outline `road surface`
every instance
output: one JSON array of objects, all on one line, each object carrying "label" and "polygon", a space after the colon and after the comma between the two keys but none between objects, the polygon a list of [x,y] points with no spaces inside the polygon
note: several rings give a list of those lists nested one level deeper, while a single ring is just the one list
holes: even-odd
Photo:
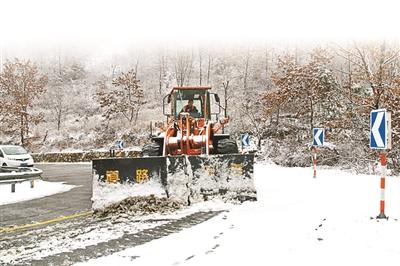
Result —
[{"label": "road surface", "polygon": [[11,204],[0,206],[0,228],[11,226],[18,226],[52,220],[61,217],[69,216],[80,213],[90,211],[91,207],[92,184],[91,169],[91,164],[38,164],[34,166],[43,170],[43,180],[55,182],[64,182],[67,184],[76,185],[76,187],[66,192],[53,195],[42,198]]}]

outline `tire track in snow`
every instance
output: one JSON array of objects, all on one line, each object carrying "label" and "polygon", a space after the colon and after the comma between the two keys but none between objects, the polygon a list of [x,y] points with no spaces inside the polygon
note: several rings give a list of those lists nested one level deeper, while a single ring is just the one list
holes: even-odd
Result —
[{"label": "tire track in snow", "polygon": [[119,251],[146,243],[180,231],[184,229],[189,228],[215,217],[223,211],[210,211],[206,212],[197,212],[176,220],[171,221],[161,225],[130,234],[125,234],[119,238],[73,250],[69,252],[64,252],[57,254],[48,256],[40,259],[20,262],[18,262],[18,265],[69,265],[112,254]]}]

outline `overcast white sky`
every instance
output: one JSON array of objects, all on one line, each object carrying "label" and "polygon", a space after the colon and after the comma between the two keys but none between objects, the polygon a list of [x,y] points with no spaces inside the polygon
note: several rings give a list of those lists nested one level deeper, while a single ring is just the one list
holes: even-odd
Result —
[{"label": "overcast white sky", "polygon": [[145,0],[141,1],[127,0],[0,0],[0,43],[69,43],[76,44],[100,42],[116,47],[123,46],[129,43],[139,43],[176,42],[180,43],[213,42],[265,40],[307,40],[327,40],[399,38],[400,14],[399,5],[393,0],[365,1],[357,0],[286,0],[265,1],[249,0]]}]

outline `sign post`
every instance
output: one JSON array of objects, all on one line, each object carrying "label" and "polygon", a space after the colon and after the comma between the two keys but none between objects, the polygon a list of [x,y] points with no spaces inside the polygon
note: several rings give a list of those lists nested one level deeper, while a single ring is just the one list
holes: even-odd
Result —
[{"label": "sign post", "polygon": [[391,148],[391,114],[384,109],[380,109],[371,111],[370,118],[370,148],[372,149],[381,150],[380,155],[381,172],[380,185],[380,212],[376,219],[386,219],[387,217],[385,214],[385,181],[387,169],[387,165],[386,150]]},{"label": "sign post", "polygon": [[385,214],[385,180],[386,176],[387,164],[386,154],[385,152],[381,152],[380,156],[381,170],[380,189],[381,189],[380,204],[380,211],[378,216],[376,217],[379,219],[383,219],[387,218]]},{"label": "sign post", "polygon": [[313,167],[314,171],[313,174],[313,178],[316,178],[317,161],[317,148],[313,147],[312,150],[313,150],[312,154],[313,158]]},{"label": "sign post", "polygon": [[312,150],[313,166],[314,174],[313,172],[313,177],[316,178],[317,160],[317,147],[323,146],[324,145],[324,141],[325,133],[323,128],[313,128],[313,146]]}]

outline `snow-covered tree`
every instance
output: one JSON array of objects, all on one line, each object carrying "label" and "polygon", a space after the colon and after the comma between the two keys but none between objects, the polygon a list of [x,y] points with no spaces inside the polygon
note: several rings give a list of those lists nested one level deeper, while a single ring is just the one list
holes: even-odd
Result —
[{"label": "snow-covered tree", "polygon": [[136,74],[133,69],[125,73],[123,73],[112,81],[113,88],[108,89],[105,82],[100,83],[100,89],[97,94],[103,113],[103,117],[107,119],[112,119],[122,115],[130,124],[135,123],[136,124],[139,112],[143,104],[145,103],[144,98],[144,91],[140,85],[140,81],[136,78]]},{"label": "snow-covered tree", "polygon": [[278,65],[278,71],[273,74],[273,81],[277,87],[277,91],[267,92],[265,96],[266,104],[269,108],[267,115],[277,112],[283,108],[286,113],[291,113],[295,118],[300,119],[307,123],[310,129],[322,122],[319,117],[327,118],[332,110],[332,106],[330,106],[332,99],[329,97],[336,88],[336,82],[332,72],[327,66],[330,61],[326,51],[318,49],[311,54],[310,61],[303,65],[297,64],[294,56],[288,55],[279,58]]},{"label": "snow-covered tree", "polygon": [[1,111],[0,120],[2,131],[14,136],[19,133],[20,144],[25,145],[29,144],[30,124],[37,124],[43,120],[42,114],[34,114],[33,111],[35,100],[45,92],[48,79],[47,75],[39,73],[37,65],[30,61],[22,61],[18,59],[6,62],[3,67],[3,71],[0,75],[0,105]]}]

